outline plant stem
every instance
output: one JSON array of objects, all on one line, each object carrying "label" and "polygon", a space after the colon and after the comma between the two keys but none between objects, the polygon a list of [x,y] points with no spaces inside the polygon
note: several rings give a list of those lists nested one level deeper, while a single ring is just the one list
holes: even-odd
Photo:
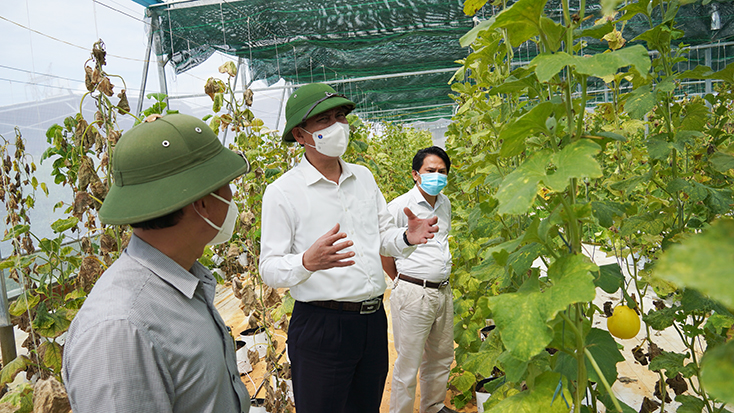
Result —
[{"label": "plant stem", "polygon": [[611,400],[618,412],[622,413],[623,411],[619,402],[614,394],[611,389],[611,387],[606,379],[602,373],[596,361],[591,353],[585,347],[584,351],[589,360],[600,379],[605,388],[610,396]]},{"label": "plant stem", "polygon": [[569,217],[568,227],[569,235],[569,241],[571,248],[571,253],[574,254],[578,253],[580,245],[578,224],[573,207],[575,203],[575,198],[576,178],[573,178],[571,184],[570,195],[572,199],[571,205],[563,195],[559,197],[563,206]]},{"label": "plant stem", "polygon": [[577,125],[577,129],[575,137],[572,137],[572,140],[577,140],[582,136],[584,124],[585,106],[587,98],[587,75],[581,75],[580,80],[582,88],[582,95],[580,104],[580,108],[578,116]]},{"label": "plant stem", "polygon": [[[588,379],[584,355],[589,353],[587,349],[586,350],[583,334],[576,334],[576,349],[577,371],[577,383],[575,397],[575,401],[574,412],[580,412],[582,398],[586,393],[586,389],[588,385]],[[575,303],[575,322],[577,331],[583,333],[583,321],[584,317],[580,303]]]}]

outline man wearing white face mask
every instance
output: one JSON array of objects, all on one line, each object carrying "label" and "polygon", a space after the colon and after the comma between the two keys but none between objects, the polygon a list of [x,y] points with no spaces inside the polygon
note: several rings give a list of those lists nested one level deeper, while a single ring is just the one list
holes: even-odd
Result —
[{"label": "man wearing white face mask", "polygon": [[454,352],[453,339],[453,299],[449,283],[452,261],[448,243],[448,236],[451,226],[451,205],[448,199],[441,191],[446,185],[451,163],[445,151],[439,147],[434,146],[417,151],[412,163],[412,176],[416,184],[411,190],[390,202],[388,208],[399,226],[408,219],[402,210],[409,208],[422,218],[437,217],[439,230],[435,237],[417,248],[415,252],[406,258],[382,257],[383,267],[394,283],[390,298],[393,334],[397,356],[393,369],[390,408],[390,413],[413,413],[418,373],[420,368],[421,395],[420,413],[456,413],[444,404],[449,374]]},{"label": "man wearing white face mask", "polygon": [[226,242],[231,237],[238,214],[228,182],[250,170],[244,157],[223,147],[207,124],[189,115],[172,114],[166,116],[154,115],[122,136],[114,150],[112,161],[114,182],[100,210],[100,218],[104,224],[133,226],[133,234],[126,249],[98,280],[69,328],[63,355],[63,377],[74,413],[108,412],[247,413],[251,399],[238,373],[233,340],[213,303],[216,282],[210,271],[197,261],[207,244]]},{"label": "man wearing white face mask", "polygon": [[296,301],[288,332],[288,350],[291,361],[295,403],[298,413],[378,412],[388,370],[387,325],[382,299],[386,286],[379,256],[407,256],[419,245],[434,237],[436,219],[420,219],[407,209],[405,226],[397,227],[387,210],[385,201],[371,173],[365,167],[344,162],[340,157],[348,147],[350,129],[345,117],[356,105],[327,85],[315,83],[303,86],[291,95],[286,106],[287,123],[283,136],[284,142],[297,142],[305,147],[305,155],[299,164],[268,187],[263,197],[260,273],[267,284],[276,288],[288,288]]}]

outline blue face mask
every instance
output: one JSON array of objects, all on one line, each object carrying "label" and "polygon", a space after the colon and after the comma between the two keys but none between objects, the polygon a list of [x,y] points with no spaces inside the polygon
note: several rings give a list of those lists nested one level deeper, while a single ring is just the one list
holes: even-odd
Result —
[{"label": "blue face mask", "polygon": [[432,173],[420,174],[421,180],[420,186],[423,191],[432,196],[438,195],[441,191],[447,184],[447,175],[436,172]]}]

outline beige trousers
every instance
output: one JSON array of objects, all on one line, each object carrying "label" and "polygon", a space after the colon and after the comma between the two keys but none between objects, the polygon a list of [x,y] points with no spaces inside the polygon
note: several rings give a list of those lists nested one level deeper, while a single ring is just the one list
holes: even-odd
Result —
[{"label": "beige trousers", "polygon": [[450,286],[446,286],[439,289],[427,288],[402,280],[396,279],[390,298],[390,308],[397,359],[393,368],[390,407],[390,413],[413,413],[418,373],[420,368],[421,395],[420,406],[420,413],[437,413],[444,405],[448,378],[454,354],[453,337],[453,299]]}]

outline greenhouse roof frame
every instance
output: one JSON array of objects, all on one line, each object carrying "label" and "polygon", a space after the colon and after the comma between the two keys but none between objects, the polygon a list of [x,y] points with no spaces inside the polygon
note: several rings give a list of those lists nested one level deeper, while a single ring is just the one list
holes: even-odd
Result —
[{"label": "greenhouse roof frame", "polygon": [[[473,18],[463,14],[463,0],[369,0],[362,2],[347,0],[285,0],[278,2],[267,0],[181,0],[149,5],[146,11],[151,24],[148,53],[154,45],[158,60],[162,91],[166,91],[164,64],[171,63],[176,73],[181,73],[201,63],[217,51],[236,57],[243,70],[242,83],[263,79],[270,84],[283,77],[291,89],[310,82],[325,82],[351,97],[358,104],[357,111],[374,120],[400,120],[450,118],[456,105],[450,95],[450,79],[461,66],[457,61],[466,57],[469,50],[461,47],[458,39],[478,22],[500,11],[488,3]],[[692,4],[681,7],[685,11],[680,20],[687,34],[681,41],[690,44],[702,44],[731,38],[734,34],[734,4],[715,0],[706,5]],[[624,34],[628,41],[649,27],[648,22],[633,18],[626,26]],[[517,49],[516,58],[529,61],[538,52],[529,41]],[[560,0],[547,0],[545,8],[550,18],[560,21]],[[601,52],[607,48],[603,42],[591,38],[584,49],[588,53]],[[586,15],[599,14],[599,1],[586,1]],[[572,10],[578,10],[580,0],[570,0]],[[146,65],[141,90],[145,90]],[[153,3],[160,0],[132,0]],[[585,25],[594,24],[591,18]]]},{"label": "greenhouse roof frame", "polygon": [[[447,118],[452,116],[455,104],[449,96],[451,91],[449,81],[461,65],[455,62],[467,55],[468,49],[460,47],[458,39],[476,24],[471,16],[464,15],[461,0],[426,0],[418,2],[403,0],[384,0],[353,3],[343,0],[295,0],[275,3],[262,0],[184,0],[174,2],[153,4],[146,9],[151,24],[149,50],[154,47],[159,60],[159,76],[164,76],[162,66],[170,62],[178,74],[201,63],[217,51],[237,57],[250,75],[248,81],[265,79],[270,84],[283,77],[292,87],[311,82],[324,82],[349,95],[358,105],[358,111],[369,112],[371,118],[397,118],[402,121],[415,118]],[[167,89],[162,77],[162,91]]]}]

